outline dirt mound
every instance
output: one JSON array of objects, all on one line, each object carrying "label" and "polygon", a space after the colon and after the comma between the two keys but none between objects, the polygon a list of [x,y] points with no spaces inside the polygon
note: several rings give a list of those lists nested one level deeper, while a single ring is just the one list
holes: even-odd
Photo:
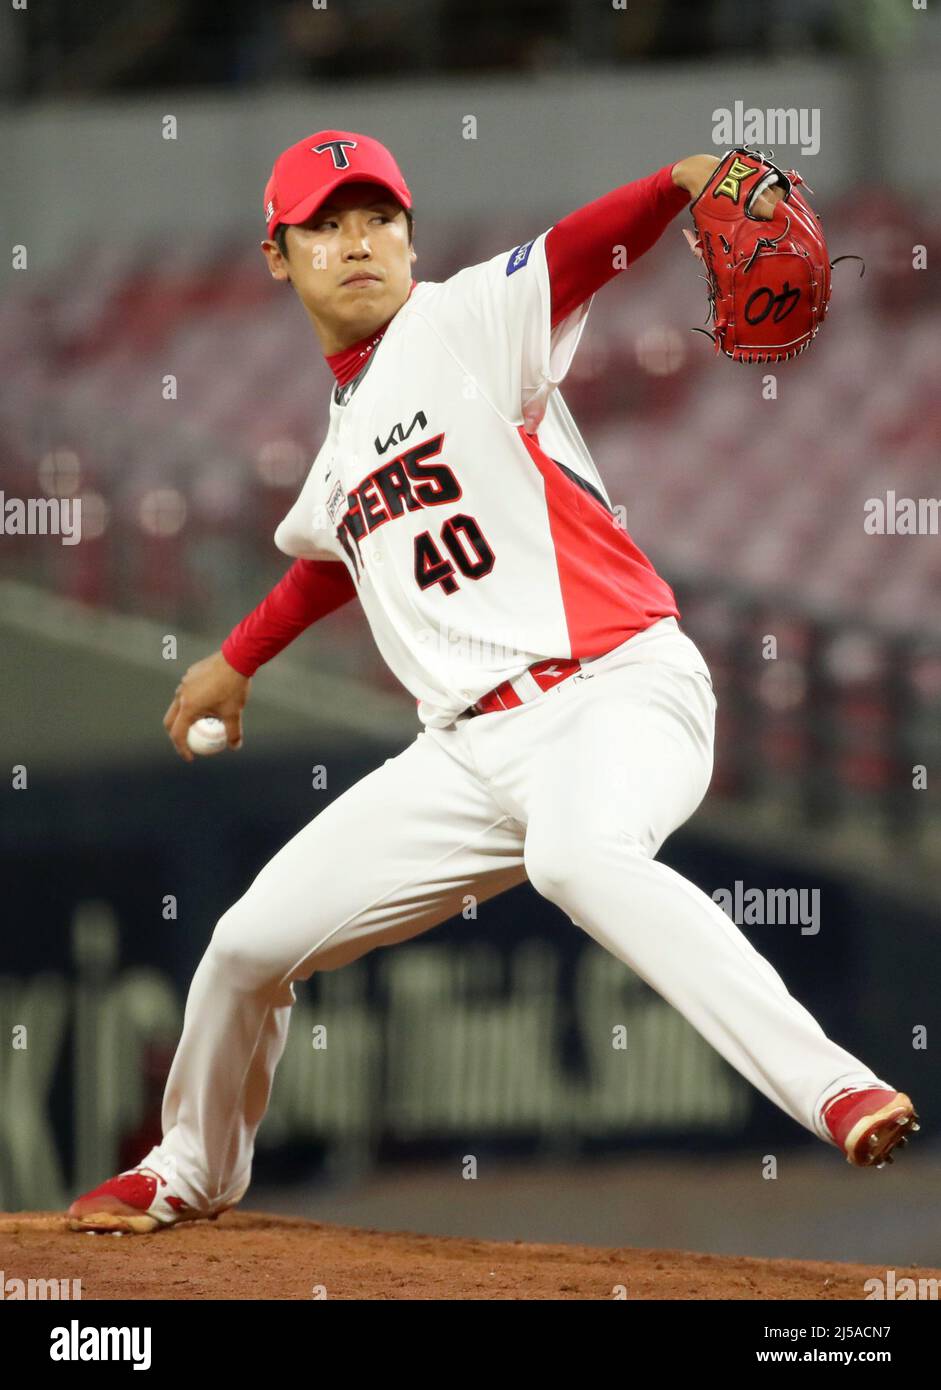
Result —
[{"label": "dirt mound", "polygon": [[[682,1251],[494,1242],[359,1229],[241,1211],[227,1213],[213,1223],[202,1221],[143,1236],[110,1236],[71,1232],[59,1213],[22,1213],[0,1216],[0,1266],[6,1279],[81,1279],[81,1299],[258,1299],[303,1300],[324,1296],[335,1299],[654,1299],[701,1300],[863,1299],[867,1278],[885,1278],[885,1269],[853,1264],[706,1255]],[[903,1272],[913,1278],[941,1277],[941,1270],[909,1268]]]}]

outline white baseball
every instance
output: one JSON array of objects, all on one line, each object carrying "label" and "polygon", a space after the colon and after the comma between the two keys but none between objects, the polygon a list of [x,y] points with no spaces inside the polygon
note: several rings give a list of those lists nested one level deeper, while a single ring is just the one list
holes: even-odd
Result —
[{"label": "white baseball", "polygon": [[187,744],[192,752],[199,755],[209,756],[223,751],[227,745],[227,736],[224,722],[214,717],[203,717],[195,721],[189,728],[187,734]]}]

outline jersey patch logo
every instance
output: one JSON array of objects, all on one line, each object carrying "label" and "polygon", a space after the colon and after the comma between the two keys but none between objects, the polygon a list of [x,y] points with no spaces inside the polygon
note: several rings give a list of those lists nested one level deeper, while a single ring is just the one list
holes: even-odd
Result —
[{"label": "jersey patch logo", "polygon": [[327,502],[327,510],[331,523],[336,524],[337,518],[341,510],[346,505],[346,497],[341,484],[337,482],[331,492]]},{"label": "jersey patch logo", "polygon": [[529,242],[522,245],[515,249],[511,254],[508,261],[506,269],[506,275],[509,276],[526,265],[535,240],[535,238]]}]

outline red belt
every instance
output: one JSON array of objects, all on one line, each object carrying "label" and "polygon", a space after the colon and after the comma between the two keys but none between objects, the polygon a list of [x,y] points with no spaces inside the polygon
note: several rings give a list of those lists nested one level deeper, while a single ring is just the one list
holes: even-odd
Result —
[{"label": "red belt", "polygon": [[533,664],[519,676],[504,681],[480,698],[470,709],[471,714],[483,714],[518,707],[569,678],[581,668],[581,660],[572,658],[543,660]]}]

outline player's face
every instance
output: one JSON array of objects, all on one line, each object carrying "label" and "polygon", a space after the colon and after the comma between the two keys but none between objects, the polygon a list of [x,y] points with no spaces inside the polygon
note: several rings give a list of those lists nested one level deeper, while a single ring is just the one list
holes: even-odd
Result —
[{"label": "player's face", "polygon": [[411,266],[417,255],[409,244],[406,217],[400,204],[375,183],[352,183],[339,187],[306,223],[287,228],[288,260],[283,258],[273,240],[262,244],[274,279],[290,279],[317,331],[325,353],[336,352],[362,338],[389,320],[408,297],[411,284]]}]

